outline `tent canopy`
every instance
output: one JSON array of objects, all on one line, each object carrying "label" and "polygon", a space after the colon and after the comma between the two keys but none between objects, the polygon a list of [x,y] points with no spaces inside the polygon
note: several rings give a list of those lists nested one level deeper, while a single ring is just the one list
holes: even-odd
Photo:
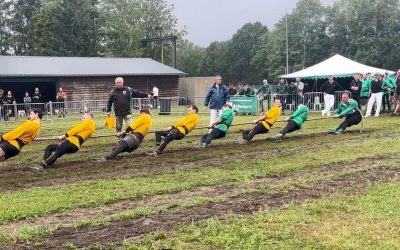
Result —
[{"label": "tent canopy", "polygon": [[311,66],[307,68],[293,73],[281,76],[281,78],[294,78],[299,77],[303,79],[322,79],[327,78],[331,75],[335,77],[350,77],[357,73],[365,74],[370,73],[374,74],[375,73],[383,74],[387,71],[390,75],[396,73],[393,71],[377,68],[362,64],[355,61],[349,59],[338,54],[337,54],[315,65]]}]

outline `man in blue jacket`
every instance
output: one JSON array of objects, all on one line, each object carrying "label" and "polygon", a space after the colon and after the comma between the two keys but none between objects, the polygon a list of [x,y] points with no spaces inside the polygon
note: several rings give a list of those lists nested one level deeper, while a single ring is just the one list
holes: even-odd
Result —
[{"label": "man in blue jacket", "polygon": [[218,74],[215,79],[215,82],[213,86],[209,89],[204,103],[205,107],[210,109],[210,124],[213,124],[216,120],[217,117],[221,111],[223,106],[228,102],[230,97],[229,93],[228,88],[222,84],[222,77]]}]

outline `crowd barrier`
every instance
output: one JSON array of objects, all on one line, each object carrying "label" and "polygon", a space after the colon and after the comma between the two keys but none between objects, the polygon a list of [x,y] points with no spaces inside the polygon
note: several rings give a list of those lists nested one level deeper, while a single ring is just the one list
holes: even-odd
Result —
[{"label": "crowd barrier", "polygon": [[[46,103],[12,104],[5,104],[0,107],[0,121],[12,121],[25,120],[32,108],[37,108],[42,110],[45,119],[77,118],[81,117],[84,112],[91,112],[95,116],[106,116],[107,112],[107,100],[84,100],[82,101],[50,102]],[[170,98],[160,98],[156,99],[150,98],[133,98],[131,104],[132,109],[134,113],[138,113],[140,109],[145,108],[149,109],[154,114],[166,115],[171,114],[184,114],[188,105],[194,104],[198,106],[200,113],[208,113],[208,111],[204,106],[205,97],[174,97]],[[322,92],[308,92],[303,95],[273,94],[261,96],[247,97],[252,100],[257,99],[257,113],[263,112],[269,109],[272,105],[275,98],[281,99],[283,104],[283,110],[294,110],[298,105],[302,103],[308,106],[311,111],[321,111],[324,107],[324,98]],[[340,102],[342,91],[335,93],[335,109]],[[236,96],[242,101],[247,96]]]}]

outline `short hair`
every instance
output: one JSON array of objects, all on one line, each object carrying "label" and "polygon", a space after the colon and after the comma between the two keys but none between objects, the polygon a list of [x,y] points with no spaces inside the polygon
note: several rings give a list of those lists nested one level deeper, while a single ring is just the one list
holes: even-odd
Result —
[{"label": "short hair", "polygon": [[342,96],[345,95],[350,98],[350,93],[347,91],[346,91],[342,93]]},{"label": "short hair", "polygon": [[276,98],[275,101],[279,100],[279,101],[282,105],[282,100],[280,98]]},{"label": "short hair", "polygon": [[232,108],[231,104],[226,103],[226,105],[225,103],[223,107],[227,107],[232,109]]},{"label": "short hair", "polygon": [[139,113],[143,113],[150,114],[150,111],[148,109],[144,108],[142,109],[141,109]]},{"label": "short hair", "polygon": [[221,75],[217,75],[216,74],[215,79],[220,78],[222,79],[222,76]]},{"label": "short hair", "polygon": [[43,115],[42,111],[39,109],[35,108],[30,111],[38,115],[39,118],[42,119]]},{"label": "short hair", "polygon": [[84,113],[88,115],[93,119],[94,118],[93,114],[90,112],[89,112]]},{"label": "short hair", "polygon": [[123,83],[124,81],[123,77],[117,77],[116,76],[115,81],[120,80],[122,80]]},{"label": "short hair", "polygon": [[197,106],[195,105],[189,105],[188,108],[191,108],[196,111],[197,114],[198,112],[199,111]]}]

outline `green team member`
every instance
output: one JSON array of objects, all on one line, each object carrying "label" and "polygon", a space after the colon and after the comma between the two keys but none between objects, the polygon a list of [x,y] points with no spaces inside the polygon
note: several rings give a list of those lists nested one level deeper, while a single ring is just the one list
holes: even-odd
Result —
[{"label": "green team member", "polygon": [[208,127],[213,129],[207,134],[203,135],[200,142],[200,146],[203,147],[207,147],[211,142],[214,139],[224,138],[226,135],[228,131],[230,125],[232,124],[234,116],[234,112],[232,108],[229,104],[225,104],[222,109],[223,110],[222,114],[218,117],[216,121],[208,126]]},{"label": "green team member", "polygon": [[329,129],[329,132],[339,134],[343,134],[347,127],[350,127],[354,125],[359,124],[362,120],[362,115],[358,109],[358,103],[354,100],[349,98],[349,93],[346,92],[342,94],[342,101],[339,105],[336,110],[337,116],[336,114],[335,118],[340,118],[345,117],[345,120],[340,124],[338,128]]},{"label": "green team member", "polygon": [[371,73],[367,73],[363,80],[361,81],[362,83],[360,95],[360,102],[361,100],[360,106],[366,105],[368,99],[370,95],[370,91],[372,79],[371,78]]},{"label": "green team member", "polygon": [[288,117],[284,120],[289,123],[276,135],[275,134],[274,139],[277,141],[282,141],[283,137],[288,133],[290,133],[297,130],[300,130],[302,126],[307,119],[309,115],[309,108],[303,104],[300,104],[297,109],[296,111],[295,111]]},{"label": "green team member", "polygon": [[385,109],[386,105],[388,107],[387,111],[390,112],[391,112],[391,105],[390,94],[392,91],[392,79],[388,76],[388,72],[385,72],[385,77],[382,84],[383,93],[382,104],[383,108],[382,112],[385,112]]}]

